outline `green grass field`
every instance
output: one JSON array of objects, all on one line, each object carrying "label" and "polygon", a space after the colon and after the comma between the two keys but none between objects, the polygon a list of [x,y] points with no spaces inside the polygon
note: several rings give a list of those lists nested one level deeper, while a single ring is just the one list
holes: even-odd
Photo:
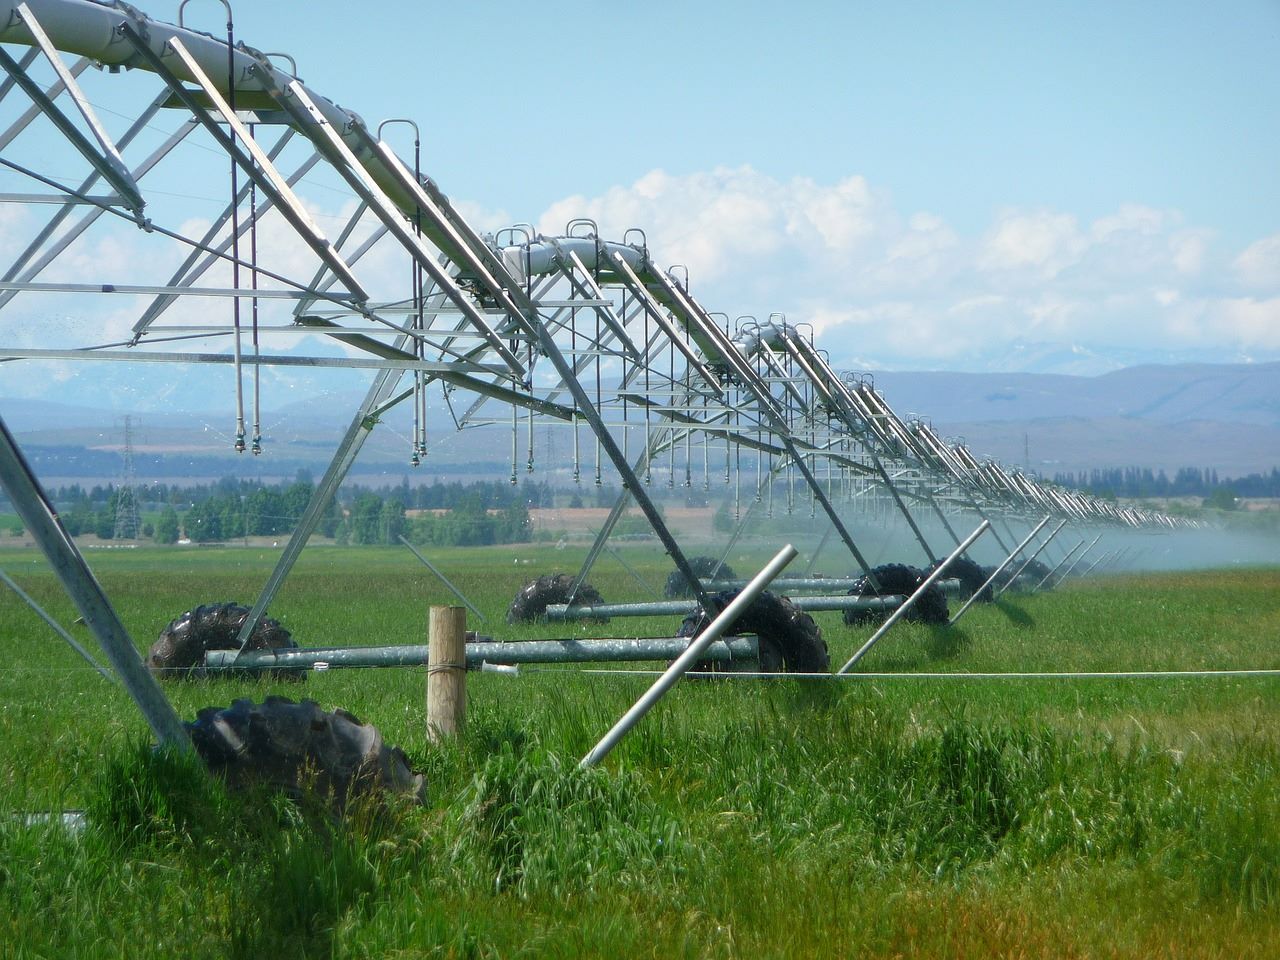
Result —
[{"label": "green grass field", "polygon": [[[145,749],[145,727],[123,694],[85,666],[32,612],[6,592],[0,610],[0,955],[16,957],[579,957],[1272,957],[1280,955],[1280,677],[1036,680],[684,681],[595,772],[577,773],[574,764],[647,685],[649,678],[557,668],[468,677],[468,730],[456,744],[434,749],[424,740],[424,669],[325,671],[299,685],[237,679],[168,685],[181,715],[242,696],[305,695],[373,722],[429,776],[428,806],[333,826],[274,802],[248,810],[181,764]],[[1280,668],[1280,569],[1099,578],[971,610],[956,629],[899,626],[859,666],[869,672]],[[303,645],[424,643],[427,606],[451,599],[406,550],[320,548],[307,552],[271,610]],[[89,558],[141,649],[171,618],[200,602],[253,599],[275,555],[247,547],[97,551]],[[508,628],[501,617],[521,582],[538,573],[577,569],[579,551],[521,546],[439,552],[431,556],[490,618],[469,626],[504,637],[671,634],[675,618]],[[0,565],[65,625],[76,616],[35,550],[0,550]],[[84,834],[20,825],[9,813],[87,808],[99,815]],[[609,600],[641,596],[632,575],[606,559],[591,580]],[[838,664],[871,633],[816,615]],[[651,548],[622,548],[639,575],[659,588],[666,571]],[[765,549],[733,562],[743,572],[765,560]]]}]

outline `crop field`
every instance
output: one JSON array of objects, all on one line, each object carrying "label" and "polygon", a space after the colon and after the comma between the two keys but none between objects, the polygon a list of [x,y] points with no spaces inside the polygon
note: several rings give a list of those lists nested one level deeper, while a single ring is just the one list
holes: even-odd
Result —
[{"label": "crop field", "polygon": [[[425,808],[356,810],[342,823],[268,798],[247,804],[204,781],[185,759],[151,752],[143,722],[121,690],[94,673],[15,596],[0,596],[0,945],[4,957],[1049,957],[1280,957],[1280,678],[1274,676],[1036,679],[683,680],[598,769],[581,774],[575,764],[653,678],[570,667],[523,668],[518,676],[470,674],[466,733],[443,748],[427,744],[424,726],[425,669],[327,670],[298,683],[228,678],[166,685],[180,713],[276,693],[348,709],[403,747],[430,784]],[[862,672],[1110,671],[1280,668],[1280,568],[1098,577],[972,609],[955,629],[899,625],[858,666]],[[452,598],[406,550],[322,548],[306,551],[271,610],[303,646],[425,643],[427,608]],[[274,552],[241,547],[100,551],[89,559],[142,650],[171,618],[204,601],[251,601],[273,565]],[[507,627],[502,616],[520,584],[539,573],[577,570],[581,551],[525,545],[435,552],[431,557],[489,618],[467,626],[502,637],[673,635],[678,617]],[[92,641],[36,550],[0,549],[0,566],[92,650]],[[606,558],[590,579],[608,601],[642,597],[633,575]],[[872,632],[816,613],[837,665]],[[618,548],[639,576],[660,589],[666,568],[651,547]],[[76,834],[57,824],[24,825],[23,813],[87,809],[90,826]],[[740,573],[758,568],[772,549],[731,558]]]}]

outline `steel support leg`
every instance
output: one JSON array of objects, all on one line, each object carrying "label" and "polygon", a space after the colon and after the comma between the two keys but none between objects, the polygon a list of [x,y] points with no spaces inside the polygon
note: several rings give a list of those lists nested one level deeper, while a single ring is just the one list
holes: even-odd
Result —
[{"label": "steel support leg", "polygon": [[917,589],[885,622],[841,668],[837,673],[845,674],[884,636],[887,631],[906,615],[919,597],[943,575],[952,562],[962,555],[978,538],[990,528],[990,521],[983,520],[981,524],[925,579]]},{"label": "steel support leg", "polygon": [[1069,521],[1063,518],[1050,534],[1015,572],[1013,576],[995,592],[996,599],[1005,592],[1040,554],[1045,548],[1065,527]]},{"label": "steel support leg", "polygon": [[1086,541],[1082,539],[1070,550],[1063,557],[1037,585],[1036,589],[1038,590],[1044,587],[1046,583],[1052,579],[1060,568],[1082,547],[1085,545]]},{"label": "steel support leg", "polygon": [[949,624],[953,626],[982,593],[987,590],[1005,569],[1012,563],[1014,559],[1049,521],[1050,517],[1046,516],[1037,525],[1017,546],[993,572],[978,590],[974,591],[958,612],[950,619]]},{"label": "steel support leg", "polygon": [[1102,535],[1100,532],[1079,555],[1075,559],[1060,576],[1058,580],[1059,584],[1065,581],[1066,579],[1085,557],[1101,539]]}]

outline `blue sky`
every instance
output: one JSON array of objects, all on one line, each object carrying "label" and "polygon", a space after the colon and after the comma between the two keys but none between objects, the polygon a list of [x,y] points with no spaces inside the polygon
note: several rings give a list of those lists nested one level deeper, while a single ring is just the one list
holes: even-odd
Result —
[{"label": "blue sky", "polygon": [[1001,207],[1046,207],[1093,220],[1128,202],[1173,209],[1241,244],[1280,227],[1280,106],[1280,5],[1274,1],[1224,3],[653,3],[410,3],[382,1],[366,7],[377,16],[353,18],[346,3],[239,5],[240,34],[294,52],[308,82],[373,120],[399,113],[422,123],[429,172],[452,194],[529,219],[563,196],[597,194],[659,168],[675,175],[745,164],[780,181],[799,176],[830,183],[856,173],[890,194],[904,212],[933,211],[964,232],[982,231]]},{"label": "blue sky", "polygon": [[[644,3],[373,3],[365,20],[338,3],[240,5],[240,35],[296,54],[306,81],[372,120],[411,115],[423,126],[424,167],[447,192],[492,225],[524,219],[552,231],[578,212],[595,215],[608,231],[644,226],[659,257],[690,262],[705,300],[733,313],[787,312],[794,319],[816,319],[847,359],[875,366],[1018,366],[1009,343],[1073,345],[1107,365],[1149,359],[1274,359],[1279,353],[1280,303],[1280,2],[1229,3]],[[841,242],[828,222],[816,243],[793,225],[817,208],[863,220],[862,242]],[[991,322],[960,322],[966,344],[947,343],[926,319],[990,303]],[[920,355],[905,337],[889,343],[877,331],[914,323],[940,348]],[[801,211],[786,218],[738,215],[743,197]],[[842,204],[839,187],[854,181],[867,202]],[[938,255],[916,272],[910,254],[924,245]],[[873,273],[857,283],[837,274]]]},{"label": "blue sky", "polygon": [[[689,265],[694,290],[710,309],[812,322],[837,366],[876,369],[1039,370],[1091,373],[1138,362],[1280,360],[1280,0],[1228,3],[604,3],[290,2],[236,3],[237,38],[263,50],[290,52],[309,86],[376,124],[387,117],[412,117],[423,129],[423,169],[484,229],[524,220],[558,233],[572,216],[594,216],[610,238],[635,225],[646,230],[656,261]],[[124,299],[85,301],[51,318],[49,302],[25,294],[0,313],[0,340],[11,342],[88,321],[109,341],[138,315]],[[145,238],[122,226],[114,242],[101,241],[64,265],[79,280],[128,282],[127,268],[171,255],[141,253]],[[92,374],[45,376],[37,363],[8,368],[0,392],[13,396],[92,388]],[[216,212],[225,183],[203,182],[193,167],[156,199],[185,194],[193,224]],[[222,32],[222,8],[210,0],[187,4],[187,25]],[[0,253],[32,231],[9,207]],[[312,212],[327,226],[342,222],[321,191]],[[174,20],[177,5],[143,3],[148,15]],[[118,81],[154,92],[154,78],[121,76]],[[388,137],[407,156],[411,141],[402,129]],[[136,374],[138,383],[168,375],[155,370]]]}]

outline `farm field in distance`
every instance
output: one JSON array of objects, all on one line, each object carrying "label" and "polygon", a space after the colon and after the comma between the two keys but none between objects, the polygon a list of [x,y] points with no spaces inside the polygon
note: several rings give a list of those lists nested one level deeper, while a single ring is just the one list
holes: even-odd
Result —
[{"label": "farm field in distance", "polygon": [[[425,668],[312,672],[304,684],[236,678],[165,685],[184,720],[204,706],[278,694],[348,709],[402,747],[430,783],[426,807],[377,815],[363,810],[339,827],[273,803],[248,811],[217,789],[194,784],[182,763],[147,751],[145,724],[121,690],[99,677],[8,591],[0,611],[0,944],[15,957],[593,957],[1272,957],[1280,955],[1280,676],[1132,679],[683,680],[595,772],[576,773],[575,764],[653,679],[557,667],[468,676],[468,729],[455,745],[429,747],[424,730]],[[864,672],[1104,671],[1280,668],[1280,567],[1092,577],[1041,595],[1006,594],[997,605],[976,605],[954,629],[900,624],[858,666]],[[427,608],[453,599],[406,549],[327,547],[306,551],[270,610],[303,646],[425,643]],[[143,651],[168,621],[201,602],[253,600],[278,551],[231,547],[94,551],[89,561]],[[489,618],[467,627],[502,638],[673,635],[679,617],[508,627],[503,615],[520,585],[537,574],[578,569],[584,549],[528,545],[431,551],[431,558]],[[0,567],[96,653],[96,647],[37,550],[0,548]],[[645,597],[631,573],[605,555],[589,579],[608,601]],[[873,631],[817,613],[836,666]],[[650,544],[616,547],[639,576],[659,592],[669,566]],[[24,826],[14,813],[86,809],[100,816],[79,836],[56,825]],[[729,559],[741,575],[757,570],[777,546],[752,544]]]}]

